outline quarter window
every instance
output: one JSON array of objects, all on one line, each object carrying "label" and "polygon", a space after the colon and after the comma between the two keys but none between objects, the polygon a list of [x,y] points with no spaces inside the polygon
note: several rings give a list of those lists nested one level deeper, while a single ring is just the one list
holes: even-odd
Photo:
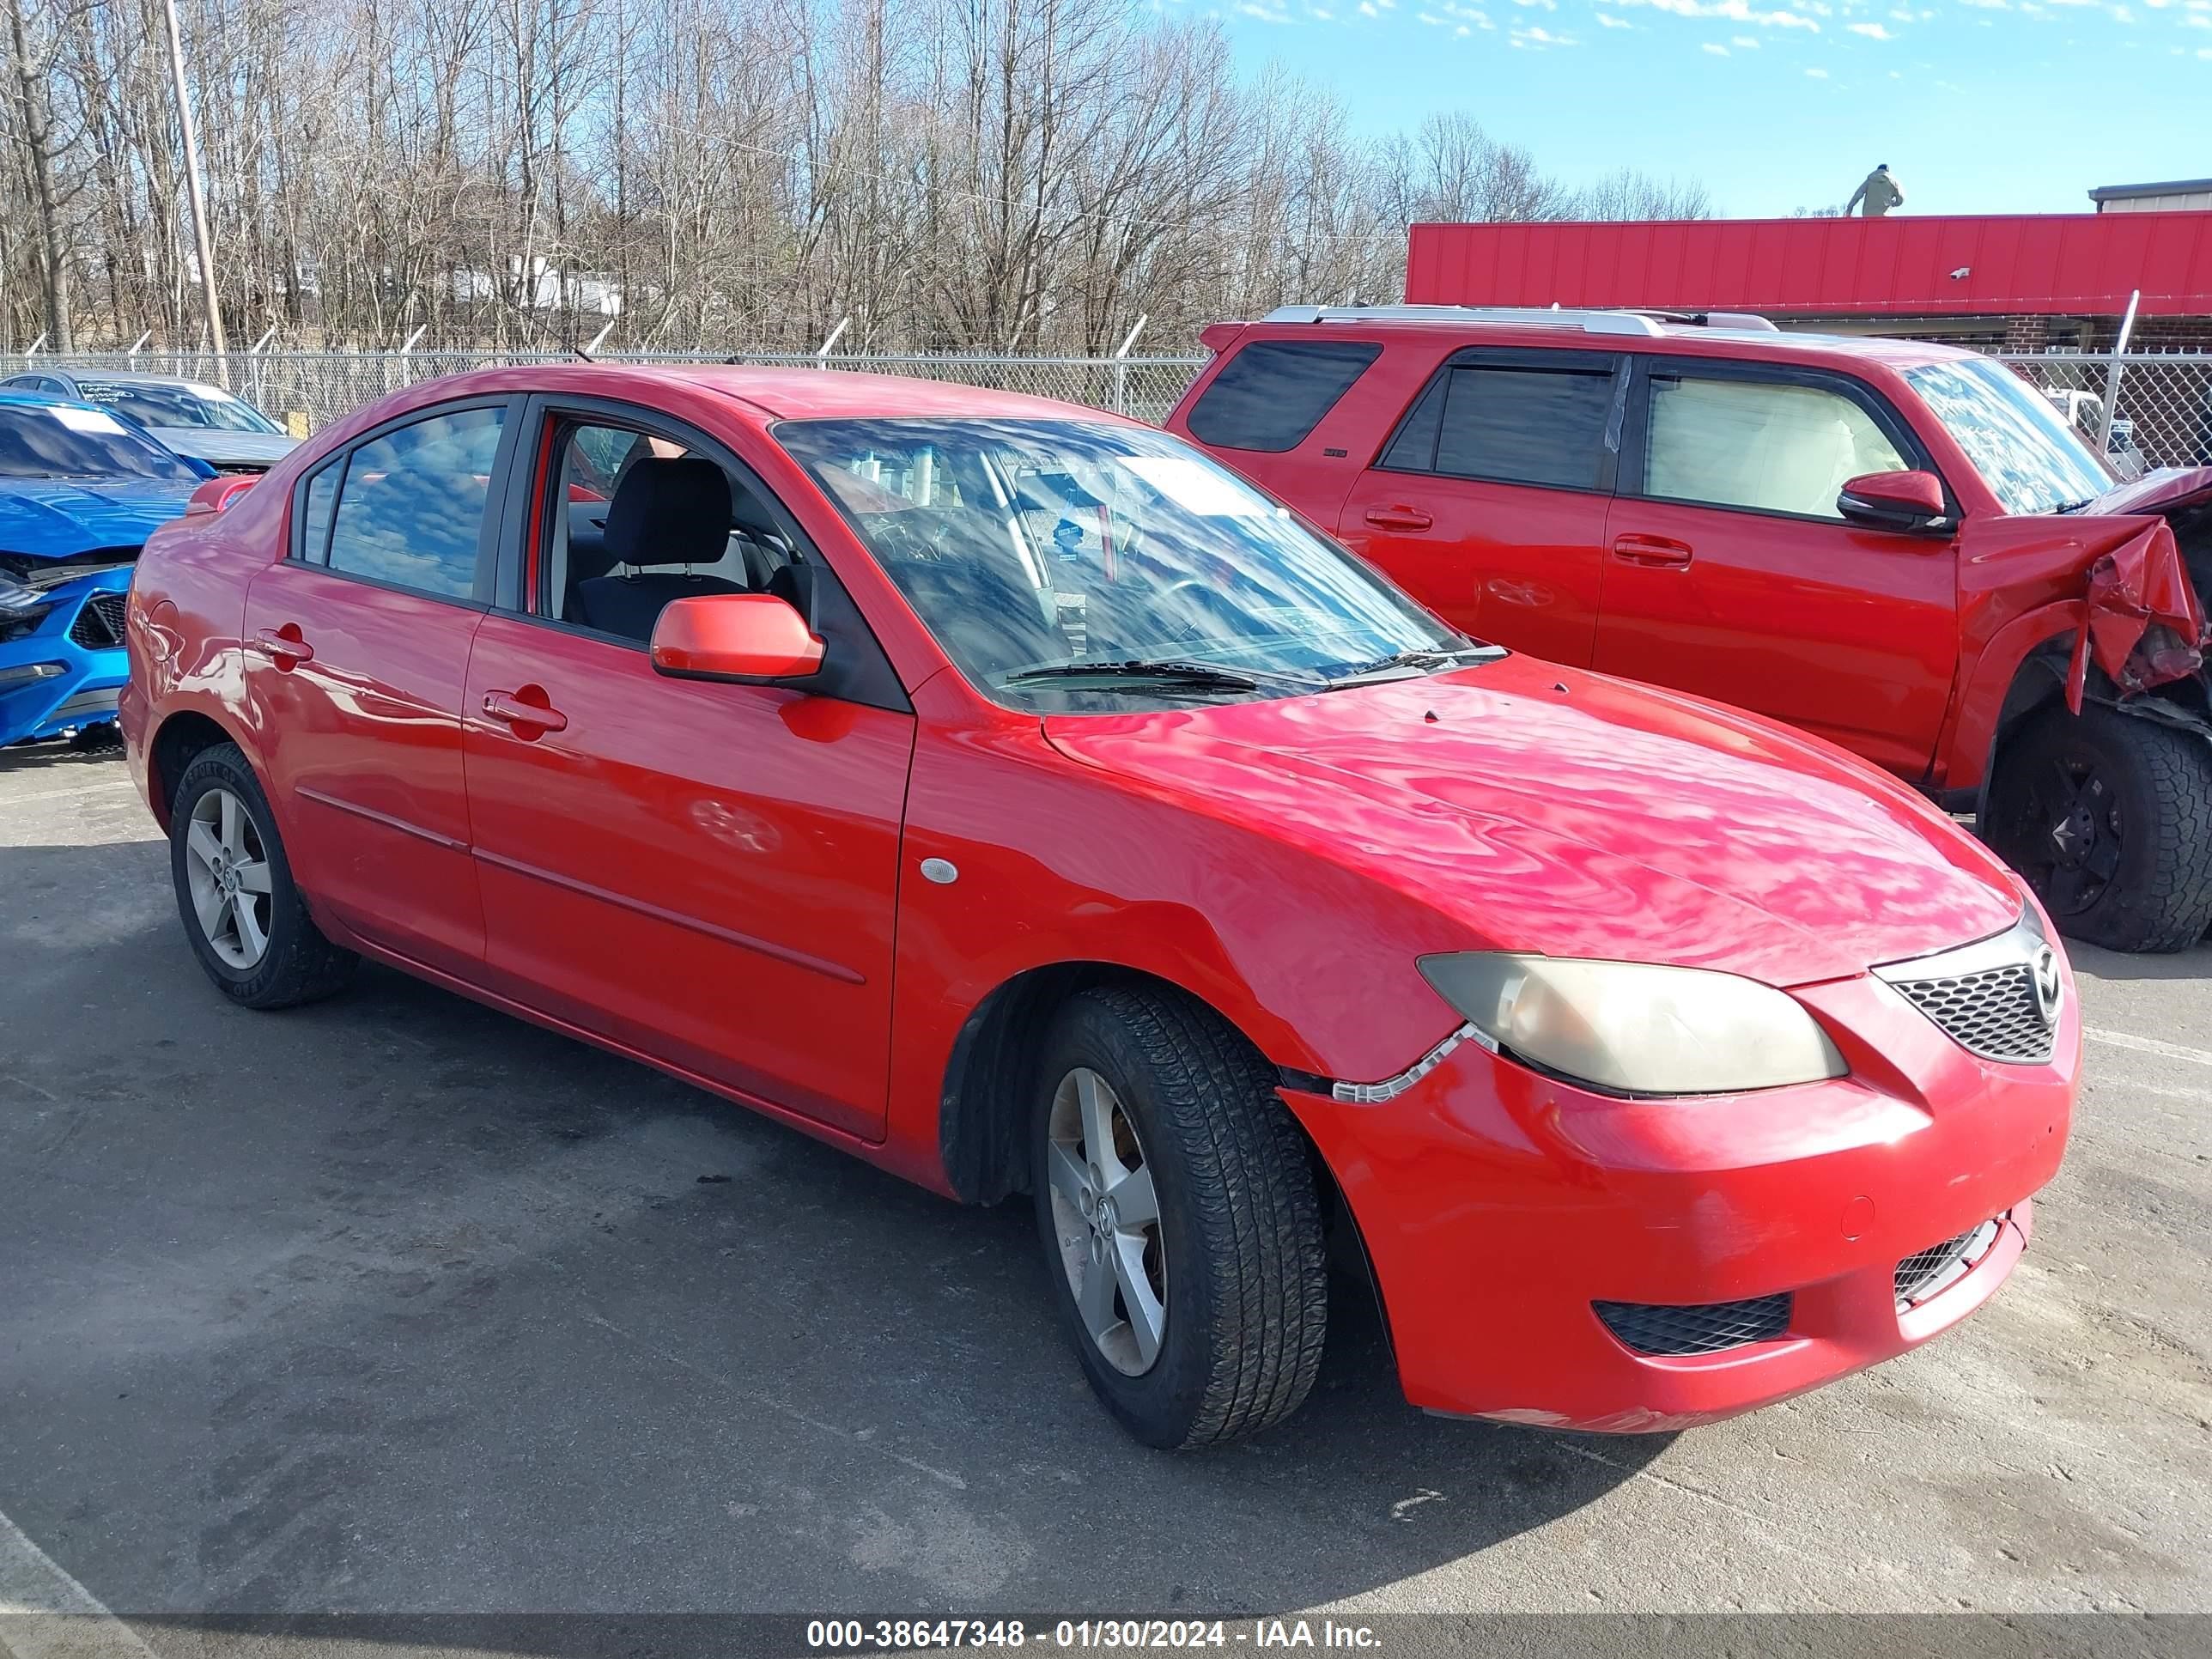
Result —
[{"label": "quarter window", "polygon": [[1485,480],[1579,489],[1599,488],[1605,455],[1605,433],[1613,403],[1614,380],[1610,362],[1599,370],[1460,365],[1449,368],[1429,388],[1390,443],[1381,465],[1392,470],[1422,471]]},{"label": "quarter window", "polygon": [[1208,446],[1278,453],[1297,447],[1381,354],[1380,344],[1345,341],[1261,341],[1245,346],[1224,364],[1193,406],[1188,422],[1192,435]]},{"label": "quarter window", "polygon": [[[462,410],[416,422],[361,445],[350,453],[333,515],[327,556],[331,568],[447,598],[467,599],[474,594],[478,546],[505,410],[497,407]],[[309,533],[313,533],[314,506],[312,485],[308,502]]]},{"label": "quarter window", "polygon": [[1645,493],[1651,497],[1840,520],[1837,501],[1844,483],[1861,474],[1908,470],[1910,464],[1860,404],[1838,392],[1805,385],[1654,375],[1650,381]]}]

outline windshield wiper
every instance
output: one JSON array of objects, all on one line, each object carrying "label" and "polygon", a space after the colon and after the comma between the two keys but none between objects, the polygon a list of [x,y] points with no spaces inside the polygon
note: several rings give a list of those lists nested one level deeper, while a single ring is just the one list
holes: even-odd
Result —
[{"label": "windshield wiper", "polygon": [[1472,645],[1461,647],[1432,647],[1411,650],[1347,669],[1327,680],[1326,689],[1333,690],[1428,673],[1471,662],[1490,661],[1507,654],[1504,647],[1490,645]]},{"label": "windshield wiper", "polygon": [[2046,510],[2051,514],[2063,515],[2078,513],[2094,505],[2098,497],[2091,497],[2072,501],[2056,504]]},{"label": "windshield wiper", "polygon": [[1261,678],[1200,662],[1170,659],[1135,659],[1115,661],[1083,661],[1026,669],[1008,676],[1000,683],[1006,688],[1055,680],[1093,678],[1141,679],[1207,690],[1248,691],[1260,690],[1263,684],[1305,684],[1283,677]]}]

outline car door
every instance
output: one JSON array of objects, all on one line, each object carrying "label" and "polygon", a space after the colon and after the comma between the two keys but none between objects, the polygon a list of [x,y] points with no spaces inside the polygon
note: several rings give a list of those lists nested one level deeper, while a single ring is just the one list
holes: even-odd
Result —
[{"label": "car door", "polygon": [[1843,482],[1861,473],[1931,466],[1911,428],[1873,389],[1846,375],[1783,366],[1650,356],[1640,361],[1626,427],[1620,494],[1610,512],[1595,665],[1603,671],[1690,691],[1777,717],[1842,744],[1909,779],[1926,772],[1948,702],[1957,657],[1955,545],[1950,538],[1889,532],[1846,522],[1835,505]]},{"label": "car door", "polygon": [[488,508],[514,427],[508,400],[493,398],[422,410],[371,433],[325,462],[296,484],[289,554],[255,575],[248,587],[244,626],[246,698],[259,730],[296,879],[315,902],[368,940],[438,969],[471,975],[483,956],[483,921],[470,841],[460,720],[471,645],[489,596],[496,517]]},{"label": "car door", "polygon": [[1606,352],[1480,349],[1455,353],[1432,377],[1342,504],[1339,535],[1454,625],[1478,637],[1566,664],[1588,665],[1595,638],[1601,578],[1601,548],[1612,483],[1624,372],[1620,357]]},{"label": "car door", "polygon": [[[489,982],[520,1001],[723,1086],[872,1139],[884,1133],[898,852],[915,723],[902,688],[853,607],[790,517],[731,452],[702,434],[635,408],[586,404],[549,406],[533,416],[538,434],[511,599],[483,619],[469,665],[465,739],[473,841],[485,905]],[[646,649],[656,607],[672,593],[764,589],[811,599],[827,653],[821,683],[806,688],[688,681],[656,673]],[[732,511],[695,547],[675,502],[647,503],[658,545],[623,544],[621,497],[637,469],[703,457],[724,467]]]}]

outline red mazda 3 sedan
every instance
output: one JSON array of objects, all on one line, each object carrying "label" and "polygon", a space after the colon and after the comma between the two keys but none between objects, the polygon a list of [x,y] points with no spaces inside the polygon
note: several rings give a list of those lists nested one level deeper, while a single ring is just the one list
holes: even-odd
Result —
[{"label": "red mazda 3 sedan", "polygon": [[660,1067],[965,1201],[1032,1196],[1046,1274],[1085,1372],[1110,1413],[1147,1443],[1189,1448],[1264,1429],[1300,1403],[1323,1350],[1332,1231],[1365,1252],[1407,1397],[1432,1411],[1588,1429],[1668,1430],[1752,1408],[1901,1352],[1972,1310],[2011,1271],[2067,1135],[2081,1042],[2068,969],[2036,905],[1997,861],[1909,790],[1832,746],[1718,706],[1517,656],[1462,638],[1283,507],[1174,437],[1091,411],[964,388],[814,371],[576,368],[499,371],[419,386],[361,411],[153,538],[132,586],[122,719],[135,777],[167,832],[185,932],[214,985],[242,1005],[276,1008],[331,993],[365,956]]}]

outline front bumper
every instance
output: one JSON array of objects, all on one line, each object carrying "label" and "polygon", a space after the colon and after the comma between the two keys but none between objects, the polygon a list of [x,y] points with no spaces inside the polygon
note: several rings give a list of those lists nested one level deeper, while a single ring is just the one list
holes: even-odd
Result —
[{"label": "front bumper", "polygon": [[118,693],[129,673],[117,599],[127,593],[132,573],[128,566],[103,570],[56,586],[42,595],[52,605],[27,633],[0,641],[0,744],[54,736],[116,720]]},{"label": "front bumper", "polygon": [[[1869,976],[1796,991],[1838,1043],[1852,1073],[1830,1082],[1724,1097],[1630,1101],[1588,1093],[1466,1043],[1415,1086],[1386,1103],[1363,1106],[1286,1088],[1286,1097],[1334,1171],[1374,1264],[1405,1393],[1413,1404],[1441,1413],[1601,1431],[1668,1431],[1724,1418],[1816,1387],[1906,1351],[1967,1315],[2000,1285],[2028,1243],[2033,1194],[2058,1168],[2077,1088],[2081,1035],[2069,979],[2052,1060],[2041,1066],[1999,1065],[1975,1059],[1888,987]],[[1708,1354],[1661,1356],[1633,1351],[1598,1317],[1598,1302],[1684,1308],[1776,1297],[1791,1298],[1779,1334]],[[1904,1259],[1995,1219],[1997,1233],[1962,1275],[1900,1312],[1895,1274]]]}]

